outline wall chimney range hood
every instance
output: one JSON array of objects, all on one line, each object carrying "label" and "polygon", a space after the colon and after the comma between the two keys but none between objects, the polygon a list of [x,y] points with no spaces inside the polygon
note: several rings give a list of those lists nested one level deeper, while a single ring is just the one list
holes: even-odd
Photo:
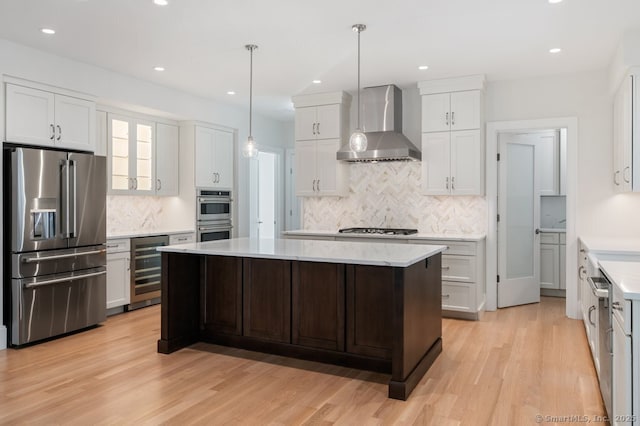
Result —
[{"label": "wall chimney range hood", "polygon": [[401,133],[402,127],[402,91],[394,85],[381,86],[365,88],[363,92],[362,114],[364,118],[362,129],[368,140],[367,150],[362,152],[355,152],[351,150],[348,142],[340,148],[336,156],[337,160],[352,162],[401,161],[421,161],[421,152],[408,138]]}]

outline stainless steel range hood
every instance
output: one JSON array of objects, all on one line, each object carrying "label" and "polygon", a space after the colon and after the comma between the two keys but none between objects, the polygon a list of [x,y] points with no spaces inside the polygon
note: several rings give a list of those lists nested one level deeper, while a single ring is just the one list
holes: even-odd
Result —
[{"label": "stainless steel range hood", "polygon": [[394,85],[381,86],[365,88],[362,93],[362,108],[363,124],[362,129],[366,134],[368,142],[367,150],[363,152],[355,152],[350,149],[348,142],[337,151],[337,159],[352,162],[399,161],[421,161],[421,152],[407,137],[402,134],[402,91]]}]

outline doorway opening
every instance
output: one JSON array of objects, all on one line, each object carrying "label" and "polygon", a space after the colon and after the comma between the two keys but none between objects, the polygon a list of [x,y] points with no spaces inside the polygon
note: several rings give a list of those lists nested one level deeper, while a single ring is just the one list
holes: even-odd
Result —
[{"label": "doorway opening", "polygon": [[261,150],[252,162],[250,167],[251,185],[250,232],[250,238],[272,239],[279,237],[281,230],[283,180],[281,168],[281,161],[282,153],[275,150]]},{"label": "doorway opening", "polygon": [[570,272],[577,271],[578,259],[578,245],[576,233],[577,156],[578,144],[578,121],[576,117],[562,117],[556,118],[494,122],[487,123],[486,132],[486,187],[487,213],[486,259],[486,309],[490,311],[498,309],[498,290],[503,282],[498,272],[498,223],[498,168],[499,134],[504,133],[519,133],[555,129],[566,129],[566,202],[565,241],[566,267],[564,272],[566,287],[565,293],[566,315],[571,318],[580,318],[578,286],[577,275]]}]

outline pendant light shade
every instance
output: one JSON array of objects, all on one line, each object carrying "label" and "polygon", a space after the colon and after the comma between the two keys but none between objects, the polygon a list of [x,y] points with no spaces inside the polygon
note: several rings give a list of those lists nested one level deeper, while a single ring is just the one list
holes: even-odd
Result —
[{"label": "pendant light shade", "polygon": [[253,51],[259,47],[253,44],[248,44],[244,47],[250,51],[250,81],[249,104],[249,134],[245,142],[243,147],[242,152],[243,157],[247,158],[251,158],[257,156],[258,152],[257,145],[252,135],[252,73]]},{"label": "pendant light shade", "polygon": [[358,34],[357,53],[357,127],[350,137],[349,144],[352,151],[357,152],[364,152],[367,148],[367,136],[361,131],[360,116],[360,109],[361,111],[360,102],[360,33],[366,30],[366,25],[362,24],[356,24],[352,26],[352,30]]}]

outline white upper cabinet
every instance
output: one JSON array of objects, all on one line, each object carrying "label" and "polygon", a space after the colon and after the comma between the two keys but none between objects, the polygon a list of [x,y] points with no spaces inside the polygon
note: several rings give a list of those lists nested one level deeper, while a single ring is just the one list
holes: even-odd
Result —
[{"label": "white upper cabinet", "polygon": [[229,131],[195,125],[195,186],[201,188],[232,189],[233,185],[234,143],[234,134]]},{"label": "white upper cabinet", "polygon": [[484,195],[484,144],[483,101],[484,76],[471,76],[467,77],[441,80],[423,81],[418,84],[422,98],[422,190],[425,195]]},{"label": "white upper cabinet", "polygon": [[481,95],[480,90],[467,91],[448,93],[441,93],[426,95],[422,95],[422,132],[433,132],[476,129],[480,129],[481,117],[480,111],[481,105]]},{"label": "white upper cabinet", "polygon": [[115,194],[154,195],[156,186],[155,177],[155,123],[148,121],[116,114],[108,114],[108,171],[109,182],[108,193]]},{"label": "white upper cabinet", "polygon": [[295,119],[296,140],[336,139],[341,138],[341,106],[339,104],[325,105],[296,108]]},{"label": "white upper cabinet", "polygon": [[471,130],[472,131],[423,133],[422,138],[422,188],[424,193],[430,195],[476,195],[482,192],[482,181],[479,177],[482,172],[482,165],[478,159],[483,151],[479,131]]},{"label": "white upper cabinet", "polygon": [[633,114],[634,108],[639,105],[638,100],[638,88],[634,88],[634,82],[638,77],[634,75],[628,75],[623,81],[615,96],[613,114],[613,135],[614,139],[613,148],[614,169],[613,182],[616,192],[623,192],[640,191],[640,163],[634,171],[634,163],[632,154],[634,143],[638,145],[636,149],[640,149],[640,136],[636,136],[640,128],[640,113]]},{"label": "white upper cabinet", "polygon": [[348,192],[349,176],[347,163],[336,160],[336,154],[342,145],[346,143],[349,118],[349,109],[351,97],[343,92],[299,96],[293,98],[296,109],[295,118],[296,196],[343,196]]},{"label": "white upper cabinet", "polygon": [[98,156],[107,156],[108,152],[108,148],[107,147],[108,143],[107,138],[108,130],[108,123],[107,112],[103,111],[96,111],[96,148],[94,154]]},{"label": "white upper cabinet", "polygon": [[96,114],[94,101],[52,92],[45,90],[8,83],[6,83],[6,141],[34,145],[74,149],[93,152],[96,144],[95,133],[95,124]]},{"label": "white upper cabinet", "polygon": [[536,150],[537,174],[539,181],[539,187],[540,195],[560,195],[560,144],[559,131],[541,133],[536,135]]},{"label": "white upper cabinet", "polygon": [[156,123],[156,159],[155,163],[156,171],[156,195],[163,196],[179,196],[179,130],[178,126],[171,125],[160,123]]}]

